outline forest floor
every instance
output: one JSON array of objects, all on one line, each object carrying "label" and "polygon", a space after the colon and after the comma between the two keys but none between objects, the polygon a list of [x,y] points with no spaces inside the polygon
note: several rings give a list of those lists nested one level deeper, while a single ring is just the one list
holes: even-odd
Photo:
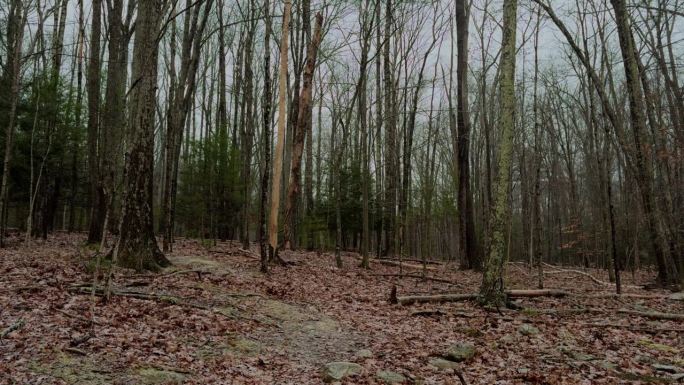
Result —
[{"label": "forest floor", "polygon": [[[234,242],[203,247],[199,241],[179,239],[169,257],[175,265],[155,275],[115,269],[112,298],[105,304],[99,295],[91,297],[93,251],[83,246],[83,236],[60,234],[27,247],[16,238],[0,254],[0,384],[322,384],[322,366],[331,362],[347,362],[337,368],[356,373],[341,380],[346,384],[412,383],[417,384],[463,384],[457,374],[468,384],[573,384],[676,383],[684,378],[684,320],[656,320],[623,312],[627,310],[683,314],[684,304],[681,297],[668,292],[627,286],[624,291],[632,296],[598,298],[597,294],[609,294],[612,287],[592,281],[591,277],[546,266],[546,286],[571,292],[564,298],[541,297],[518,300],[524,310],[486,310],[473,302],[439,303],[404,306],[388,303],[391,288],[396,285],[398,294],[476,293],[481,275],[441,264],[429,265],[428,275],[453,284],[398,276],[399,267],[372,262],[371,270],[359,269],[357,255],[345,253],[343,270],[335,268],[332,254],[311,252],[282,252],[282,256],[292,265],[273,268],[269,275],[260,274],[256,250],[244,251]],[[524,265],[508,264],[508,287],[523,289],[536,288],[536,278]],[[635,277],[625,273],[624,285],[638,285],[652,281],[653,273],[641,272]],[[443,358],[453,348],[466,355],[459,364]],[[583,271],[604,282],[608,276],[602,271],[588,269]],[[421,274],[415,261],[403,269],[404,273]]]}]

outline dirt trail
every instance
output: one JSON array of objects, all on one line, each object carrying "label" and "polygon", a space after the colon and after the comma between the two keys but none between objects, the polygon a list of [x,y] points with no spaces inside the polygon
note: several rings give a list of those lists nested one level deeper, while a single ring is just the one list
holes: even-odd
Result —
[{"label": "dirt trail", "polygon": [[[285,252],[282,256],[293,263],[286,267],[274,266],[270,275],[260,274],[258,260],[235,244],[221,243],[209,248],[196,241],[179,239],[170,258],[175,265],[157,274],[115,271],[115,288],[123,293],[106,302],[91,303],[89,291],[72,290],[75,285],[90,285],[93,276],[86,259],[93,251],[84,247],[82,236],[61,236],[25,249],[17,239],[11,247],[0,250],[0,330],[23,322],[0,341],[0,384],[82,385],[181,384],[321,384],[321,365],[334,361],[348,361],[362,370],[343,384],[380,384],[380,373],[406,379],[405,383],[432,385],[454,384],[455,370],[461,371],[469,384],[518,383],[616,384],[621,383],[675,382],[684,377],[684,335],[681,321],[657,321],[617,312],[621,309],[684,313],[684,301],[666,300],[668,293],[635,289],[625,290],[636,296],[619,298],[592,295],[606,292],[590,280],[551,275],[547,281],[548,287],[573,292],[566,298],[520,299],[525,311],[492,313],[471,302],[399,306],[388,304],[388,294],[395,285],[401,295],[475,291],[481,279],[477,273],[446,269],[428,273],[438,281],[423,281],[414,277],[398,277],[396,266],[373,264],[371,271],[360,269],[355,255],[343,255],[344,269],[334,268],[334,256],[325,253]],[[511,268],[507,283],[512,289],[535,287],[534,278]],[[458,363],[442,359],[455,346],[470,347],[468,362]],[[636,285],[653,279],[646,271],[627,282]],[[602,270],[588,270],[595,278],[606,279]],[[599,309],[604,312],[577,312],[583,308]],[[457,282],[455,287],[441,282]]]}]

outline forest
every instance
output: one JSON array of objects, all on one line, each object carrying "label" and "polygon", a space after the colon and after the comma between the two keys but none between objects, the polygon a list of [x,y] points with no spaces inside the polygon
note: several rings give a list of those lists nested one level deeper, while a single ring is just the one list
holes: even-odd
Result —
[{"label": "forest", "polygon": [[684,0],[0,0],[0,152],[3,161],[0,184],[0,384],[593,384],[676,383],[684,381],[684,88]]}]

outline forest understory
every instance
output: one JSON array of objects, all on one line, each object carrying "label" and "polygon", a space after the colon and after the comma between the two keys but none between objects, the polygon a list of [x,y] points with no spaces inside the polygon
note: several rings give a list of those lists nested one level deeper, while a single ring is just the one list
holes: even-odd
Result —
[{"label": "forest understory", "polygon": [[[257,246],[245,251],[237,242],[220,242],[215,246],[180,238],[169,258],[174,264],[157,274],[114,268],[109,301],[104,301],[101,283],[109,267],[105,262],[99,270],[92,264],[93,249],[84,246],[85,236],[62,233],[25,247],[19,237],[9,237],[8,247],[0,250],[0,384],[317,384],[339,378],[346,384],[573,384],[676,383],[684,378],[684,297],[664,290],[646,290],[639,286],[654,281],[654,270],[623,275],[623,296],[615,296],[605,270],[545,266],[545,286],[559,295],[512,299],[519,310],[485,308],[472,301],[393,305],[389,300],[393,286],[398,296],[476,293],[481,281],[481,273],[458,270],[455,264],[429,263],[425,271],[417,262],[388,263],[373,259],[370,269],[359,269],[359,255],[343,252],[343,269],[336,268],[333,253],[281,251],[288,265],[272,267],[270,274],[260,274]],[[523,264],[508,263],[506,277],[508,289],[536,289],[538,277]],[[100,272],[96,291],[92,290],[95,270]]]}]

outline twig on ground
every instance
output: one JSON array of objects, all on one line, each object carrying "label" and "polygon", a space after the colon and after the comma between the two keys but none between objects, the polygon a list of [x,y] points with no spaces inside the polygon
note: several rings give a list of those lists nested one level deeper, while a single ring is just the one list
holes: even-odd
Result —
[{"label": "twig on ground", "polygon": [[67,347],[63,349],[66,352],[83,356],[87,356],[87,352],[86,352],[83,350],[73,347]]},{"label": "twig on ground", "polygon": [[4,339],[6,336],[15,331],[21,328],[25,325],[25,321],[23,319],[19,319],[18,321],[3,330],[0,334],[0,339]]},{"label": "twig on ground", "polygon": [[80,315],[74,314],[73,314],[62,309],[60,309],[56,308],[55,310],[60,313],[72,318],[78,319],[89,324],[92,322],[92,323],[97,325],[101,325],[101,323],[95,320],[94,317],[90,318],[87,318]]},{"label": "twig on ground", "polygon": [[[471,293],[469,294],[447,294],[425,295],[391,297],[389,298],[397,300],[391,303],[397,303],[401,305],[408,305],[418,303],[431,303],[454,302],[474,300],[478,299],[479,294]],[[528,298],[535,297],[563,297],[569,295],[570,293],[561,290],[547,289],[539,289],[537,290],[509,290],[505,293],[511,298],[517,298],[524,297]]]},{"label": "twig on ground", "polygon": [[457,370],[455,370],[455,373],[459,379],[462,385],[467,385],[467,382],[466,382],[464,377],[461,371]]}]

